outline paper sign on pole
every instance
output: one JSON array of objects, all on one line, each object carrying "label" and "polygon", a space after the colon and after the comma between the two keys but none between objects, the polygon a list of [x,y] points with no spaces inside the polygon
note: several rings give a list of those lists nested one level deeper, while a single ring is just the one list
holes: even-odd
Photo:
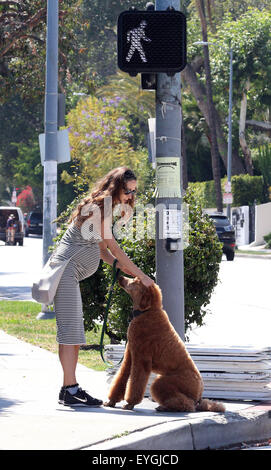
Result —
[{"label": "paper sign on pole", "polygon": [[157,189],[157,197],[161,197],[170,198],[170,197],[177,198],[181,198],[181,182],[180,175],[181,177],[180,168],[180,158],[176,157],[156,157],[156,167]]}]

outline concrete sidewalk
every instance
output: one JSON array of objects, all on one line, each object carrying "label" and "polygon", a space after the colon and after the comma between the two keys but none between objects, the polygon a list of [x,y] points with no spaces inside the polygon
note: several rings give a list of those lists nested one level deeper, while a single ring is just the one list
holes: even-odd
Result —
[{"label": "concrete sidewalk", "polygon": [[269,249],[265,248],[267,244],[261,245],[253,246],[253,244],[249,244],[249,245],[238,246],[238,250],[235,252],[235,256],[245,257],[249,257],[263,259],[271,259],[271,249]]},{"label": "concrete sidewalk", "polygon": [[[226,414],[206,413],[159,413],[155,411],[156,404],[146,398],[132,411],[122,410],[120,405],[114,409],[104,407],[92,409],[85,408],[73,409],[58,404],[58,393],[61,386],[62,372],[57,355],[23,342],[0,331],[0,374],[1,378],[0,401],[1,450],[74,450],[78,449],[95,450],[186,450],[215,449],[240,443],[271,438],[271,403],[261,402],[224,402],[226,406]],[[80,385],[97,398],[107,399],[108,384],[105,372],[96,372],[79,364],[77,377]]]}]

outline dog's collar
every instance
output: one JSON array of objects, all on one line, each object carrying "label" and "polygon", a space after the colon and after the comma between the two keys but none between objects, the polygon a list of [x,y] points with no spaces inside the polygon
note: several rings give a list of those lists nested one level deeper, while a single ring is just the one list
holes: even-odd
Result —
[{"label": "dog's collar", "polygon": [[132,311],[132,319],[135,318],[144,313],[148,310],[150,309],[148,309],[142,310],[136,309]]}]

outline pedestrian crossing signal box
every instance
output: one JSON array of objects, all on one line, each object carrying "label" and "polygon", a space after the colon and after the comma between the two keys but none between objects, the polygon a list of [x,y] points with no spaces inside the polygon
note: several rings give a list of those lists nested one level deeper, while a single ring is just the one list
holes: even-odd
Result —
[{"label": "pedestrian crossing signal box", "polygon": [[179,11],[174,10],[156,11],[152,10],[142,11],[132,10],[123,12],[119,15],[118,22],[118,65],[121,70],[134,76],[138,73],[165,73],[172,75],[183,70],[186,64],[186,18],[184,14]]}]

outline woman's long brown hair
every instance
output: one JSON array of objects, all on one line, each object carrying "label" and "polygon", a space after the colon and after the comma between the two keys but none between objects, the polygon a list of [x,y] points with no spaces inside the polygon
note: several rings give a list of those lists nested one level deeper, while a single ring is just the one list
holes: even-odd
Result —
[{"label": "woman's long brown hair", "polygon": [[[70,223],[76,220],[76,222],[80,227],[86,219],[92,215],[91,211],[87,216],[81,215],[82,208],[87,204],[92,203],[100,208],[102,221],[106,215],[104,212],[104,200],[107,196],[112,198],[112,210],[120,200],[120,192],[126,189],[126,185],[127,181],[137,179],[133,171],[127,167],[119,167],[112,170],[95,184],[96,185],[92,192],[81,201],[73,212],[68,222]],[[127,203],[133,208],[134,206],[134,195]]]}]

